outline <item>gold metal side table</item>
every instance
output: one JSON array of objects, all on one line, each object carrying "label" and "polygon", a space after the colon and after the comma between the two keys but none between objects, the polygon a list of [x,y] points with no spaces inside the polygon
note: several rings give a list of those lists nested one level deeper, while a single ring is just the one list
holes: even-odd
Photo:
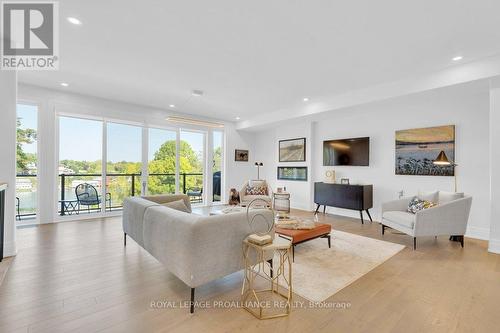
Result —
[{"label": "gold metal side table", "polygon": [[[243,242],[243,254],[245,267],[241,298],[243,308],[244,308],[256,317],[260,319],[268,319],[286,316],[290,314],[292,301],[292,272],[291,249],[292,244],[290,240],[276,236],[271,244],[263,245],[257,245],[250,242],[246,239]],[[279,259],[273,261],[277,266],[267,260],[267,258],[273,258],[277,254]],[[269,289],[257,289],[257,283],[261,286],[271,285]]]}]

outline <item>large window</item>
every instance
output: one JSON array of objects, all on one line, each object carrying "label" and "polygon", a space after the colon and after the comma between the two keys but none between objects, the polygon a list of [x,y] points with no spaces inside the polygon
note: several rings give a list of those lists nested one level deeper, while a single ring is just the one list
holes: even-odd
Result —
[{"label": "large window", "polygon": [[113,123],[107,123],[107,155],[106,178],[106,190],[108,198],[111,202],[110,209],[122,208],[124,198],[133,195],[141,195],[141,191],[142,143],[142,127]]},{"label": "large window", "polygon": [[172,194],[176,192],[176,136],[176,132],[169,130],[151,128],[149,131],[149,145],[148,150],[149,154],[148,159],[148,190],[149,194]]},{"label": "large window", "polygon": [[[194,130],[147,128],[110,121],[78,118],[61,114],[59,118],[59,152],[57,213],[62,216],[78,214],[106,213],[122,209],[125,197],[148,194],[163,194],[184,193],[188,195],[193,203],[204,203],[207,198],[211,201],[221,201],[223,154],[223,141],[224,133],[220,131],[208,132]],[[213,163],[211,177],[205,177],[205,167]],[[212,134],[213,146],[207,147],[207,133]],[[210,185],[213,181],[213,193],[206,193],[206,187]],[[207,160],[207,150],[214,160]]]},{"label": "large window", "polygon": [[58,192],[59,192],[58,212],[62,215],[67,215],[82,211],[90,213],[99,213],[104,203],[109,210],[109,195],[105,193],[103,201],[102,166],[102,138],[103,122],[99,121],[67,117],[59,117],[59,164],[58,168],[59,180]]},{"label": "large window", "polygon": [[17,165],[16,190],[16,220],[21,221],[30,218],[36,217],[38,196],[37,191],[38,187],[37,176],[38,172],[37,153],[37,106],[22,104],[17,104],[17,141],[16,146],[17,154],[16,161]]},{"label": "large window", "polygon": [[203,203],[204,166],[204,156],[205,134],[200,132],[196,132],[181,130],[180,135],[179,158],[179,183],[181,192],[187,194],[193,203]]}]

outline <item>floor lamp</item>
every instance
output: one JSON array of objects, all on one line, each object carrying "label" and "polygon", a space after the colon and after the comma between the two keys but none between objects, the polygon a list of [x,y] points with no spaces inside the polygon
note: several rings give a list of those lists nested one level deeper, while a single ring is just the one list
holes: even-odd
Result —
[{"label": "floor lamp", "polygon": [[257,179],[260,180],[260,167],[264,166],[263,165],[263,163],[261,162],[255,162],[255,166],[256,166],[258,171],[258,175]]},{"label": "floor lamp", "polygon": [[453,166],[454,170],[454,176],[455,194],[457,191],[457,181],[456,168],[457,164],[452,163],[448,158],[444,151],[441,151],[437,157],[433,162],[434,165],[443,166]]}]

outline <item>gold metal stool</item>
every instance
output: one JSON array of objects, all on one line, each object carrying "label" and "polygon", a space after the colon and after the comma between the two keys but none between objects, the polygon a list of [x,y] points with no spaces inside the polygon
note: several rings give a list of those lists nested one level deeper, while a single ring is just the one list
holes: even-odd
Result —
[{"label": "gold metal stool", "polygon": [[[256,317],[260,319],[270,319],[289,315],[291,310],[292,294],[292,273],[291,250],[291,241],[280,237],[275,237],[272,243],[264,245],[259,245],[249,242],[246,238],[243,242],[243,253],[245,266],[241,300],[244,308]],[[257,280],[262,280],[265,284],[270,283],[270,288],[257,290],[256,287]],[[273,267],[273,265],[267,261],[267,258],[273,258],[276,253],[279,255],[277,266]],[[279,297],[279,301],[273,300],[266,300],[266,297],[271,298],[276,295]],[[284,282],[285,287],[279,285],[280,280]]]}]

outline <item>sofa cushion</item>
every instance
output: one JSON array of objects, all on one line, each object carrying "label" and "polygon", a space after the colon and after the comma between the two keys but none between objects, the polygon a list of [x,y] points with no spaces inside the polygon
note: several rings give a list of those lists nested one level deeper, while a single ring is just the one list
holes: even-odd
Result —
[{"label": "sofa cushion", "polygon": [[419,199],[429,201],[435,203],[437,203],[439,200],[439,191],[431,191],[429,192],[419,192],[418,197]]},{"label": "sofa cushion", "polygon": [[178,200],[162,204],[162,206],[163,206],[174,209],[180,211],[188,213],[190,213],[189,209],[187,207],[182,199]]},{"label": "sofa cushion", "polygon": [[383,219],[385,219],[391,222],[408,228],[413,229],[415,224],[415,214],[409,213],[410,212],[396,211],[388,211],[383,213]]},{"label": "sofa cushion", "polygon": [[441,204],[464,198],[464,193],[449,192],[443,191],[439,191],[439,201],[437,201]]},{"label": "sofa cushion", "polygon": [[[269,203],[271,202],[271,198],[269,196],[261,195],[247,195],[243,198],[245,203],[248,203],[255,199],[262,199]],[[259,202],[255,204],[259,204],[261,202]]]}]

